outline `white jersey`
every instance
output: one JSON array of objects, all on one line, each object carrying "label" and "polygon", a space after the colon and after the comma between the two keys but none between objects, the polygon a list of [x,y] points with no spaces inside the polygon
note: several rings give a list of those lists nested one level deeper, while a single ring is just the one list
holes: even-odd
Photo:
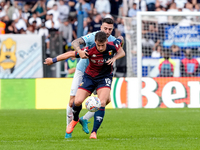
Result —
[{"label": "white jersey", "polygon": [[[96,32],[94,32],[84,36],[82,36],[82,38],[85,42],[87,47],[88,46],[89,46],[95,43],[95,36],[97,32],[100,32],[98,31]],[[78,70],[82,72],[85,72],[85,70],[89,64],[89,59],[80,59],[80,60],[77,65],[76,68]],[[116,38],[113,36],[111,34],[108,38],[108,42],[114,41]]]}]

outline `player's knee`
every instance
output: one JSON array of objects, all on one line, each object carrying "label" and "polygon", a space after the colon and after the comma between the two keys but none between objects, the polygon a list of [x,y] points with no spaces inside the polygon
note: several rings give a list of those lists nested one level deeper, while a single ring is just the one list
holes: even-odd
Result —
[{"label": "player's knee", "polygon": [[75,102],[74,102],[76,106],[80,106],[82,104],[83,100],[81,98],[77,97],[75,97]]},{"label": "player's knee", "polygon": [[101,101],[101,107],[105,107],[106,106],[106,102],[105,101]]},{"label": "player's knee", "polygon": [[75,99],[75,96],[70,96],[69,106],[72,107],[73,103]]},{"label": "player's knee", "polygon": [[75,105],[78,106],[79,106],[83,103],[79,101],[75,101]]}]

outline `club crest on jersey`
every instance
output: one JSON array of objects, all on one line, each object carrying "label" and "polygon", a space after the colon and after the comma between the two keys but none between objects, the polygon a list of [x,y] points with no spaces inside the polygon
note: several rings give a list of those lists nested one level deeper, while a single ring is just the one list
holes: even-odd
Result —
[{"label": "club crest on jersey", "polygon": [[89,35],[84,38],[87,39],[91,36]]},{"label": "club crest on jersey", "polygon": [[85,83],[83,81],[79,86],[81,86]]},{"label": "club crest on jersey", "polygon": [[112,50],[110,50],[109,52],[108,50],[109,55],[112,55]]},{"label": "club crest on jersey", "polygon": [[97,57],[94,53],[92,56],[93,57]]}]

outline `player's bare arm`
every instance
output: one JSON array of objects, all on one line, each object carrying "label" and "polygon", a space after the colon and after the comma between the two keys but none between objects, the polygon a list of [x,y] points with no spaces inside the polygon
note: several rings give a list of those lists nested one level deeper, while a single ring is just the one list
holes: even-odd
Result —
[{"label": "player's bare arm", "polygon": [[88,58],[87,55],[89,54],[85,51],[82,51],[80,47],[80,45],[84,45],[85,46],[86,45],[84,40],[81,38],[79,38],[73,41],[71,42],[73,43],[71,43],[73,47],[79,54],[80,58],[84,59]]},{"label": "player's bare arm", "polygon": [[121,58],[125,56],[125,52],[124,51],[121,46],[120,48],[114,57],[110,59],[107,61],[108,65],[113,65],[116,60]]},{"label": "player's bare arm", "polygon": [[46,58],[44,64],[48,65],[52,65],[52,64],[57,62],[60,61],[65,60],[71,57],[76,57],[76,52],[74,51],[71,51],[67,52],[63,54],[56,56],[58,57],[52,58]]}]

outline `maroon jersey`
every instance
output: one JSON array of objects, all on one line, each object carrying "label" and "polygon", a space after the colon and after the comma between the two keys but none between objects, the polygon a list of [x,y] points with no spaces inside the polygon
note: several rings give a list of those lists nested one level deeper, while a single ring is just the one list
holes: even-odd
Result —
[{"label": "maroon jersey", "polygon": [[122,42],[120,39],[116,39],[115,41],[109,42],[107,43],[107,47],[105,51],[103,52],[99,52],[96,47],[96,44],[94,44],[90,46],[83,49],[83,50],[87,50],[89,55],[89,64],[85,71],[85,73],[92,77],[96,79],[104,77],[110,75],[112,75],[113,67],[112,65],[109,65],[105,62],[114,57],[113,56],[117,53],[117,52],[121,46]]}]

